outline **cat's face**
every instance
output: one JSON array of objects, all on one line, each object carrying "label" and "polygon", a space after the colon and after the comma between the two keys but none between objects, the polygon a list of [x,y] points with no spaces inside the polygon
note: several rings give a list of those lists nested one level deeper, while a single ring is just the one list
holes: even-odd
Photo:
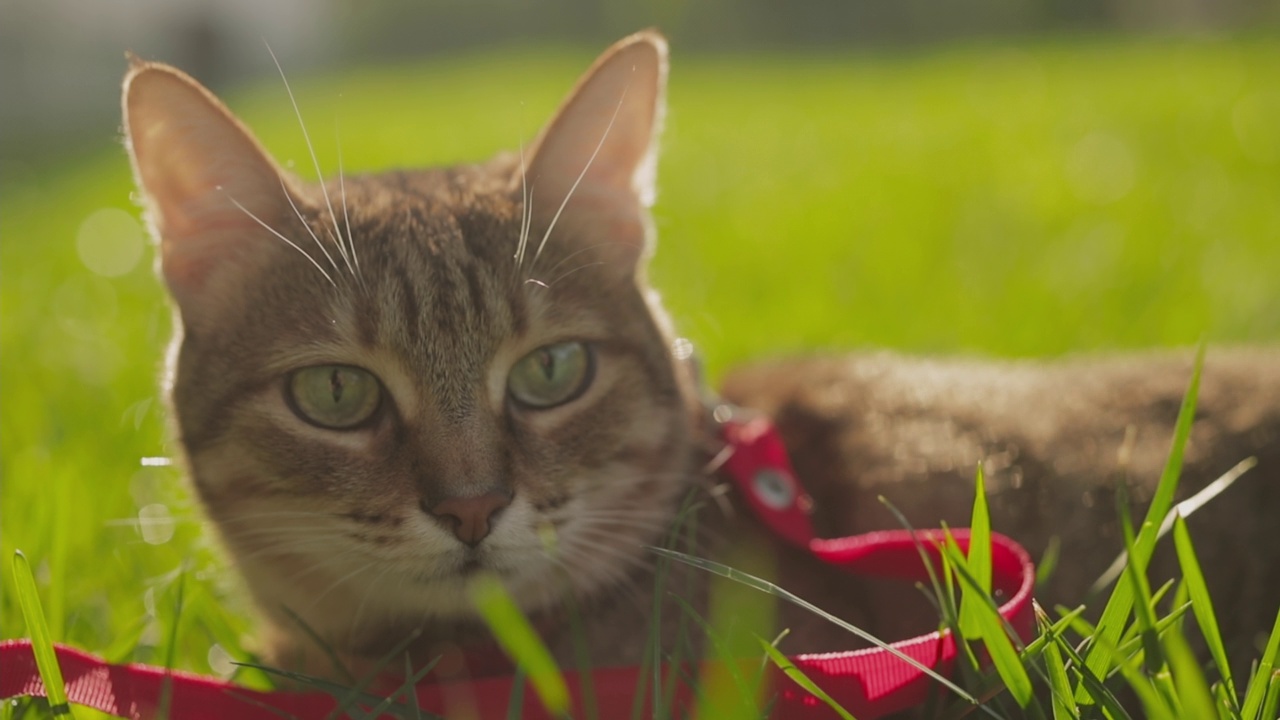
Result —
[{"label": "cat's face", "polygon": [[690,381],[673,357],[666,322],[643,278],[655,138],[661,118],[666,58],[662,38],[643,33],[618,43],[596,62],[524,159],[507,155],[485,165],[340,178],[308,186],[284,174],[226,109],[194,81],[169,67],[136,62],[126,80],[124,103],[129,148],[161,251],[161,270],[182,318],[170,376],[171,402],[195,487],[254,595],[270,615],[285,606],[337,647],[359,650],[372,636],[414,623],[472,615],[464,585],[474,570],[496,571],[528,611],[607,591],[647,562],[643,546],[657,542],[689,480]]}]

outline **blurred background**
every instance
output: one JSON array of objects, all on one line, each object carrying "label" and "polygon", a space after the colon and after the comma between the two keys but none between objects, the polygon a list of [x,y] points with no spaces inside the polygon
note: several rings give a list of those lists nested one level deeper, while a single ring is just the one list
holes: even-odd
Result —
[{"label": "blurred background", "polygon": [[[770,354],[888,347],[910,352],[1032,357],[1129,349],[1280,341],[1280,3],[1276,0],[747,0],[0,0],[0,559],[21,548],[32,560],[54,637],[121,659],[157,660],[174,639],[176,663],[196,671],[229,673],[246,648],[247,615],[224,578],[177,471],[157,385],[170,323],[119,134],[119,87],[127,51],[181,66],[219,93],[288,168],[313,179],[310,156],[267,44],[290,79],[324,173],[476,160],[529,141],[599,50],[637,28],[657,26],[672,38],[673,65],[656,218],[660,237],[651,277],[716,376],[731,365]],[[6,571],[0,574],[0,635],[26,635]]]},{"label": "blurred background", "polygon": [[1254,32],[1280,23],[1280,2],[1269,0],[931,0],[595,0],[278,0],[270,3],[251,0],[0,0],[0,91],[7,100],[0,107],[5,157],[23,157],[33,148],[73,150],[83,142],[100,139],[103,123],[114,116],[114,92],[124,50],[181,66],[217,91],[265,74],[272,68],[262,45],[265,39],[292,74],[413,58],[439,57],[499,48],[540,46],[599,47],[642,27],[657,26],[669,36],[680,54],[842,51],[899,51],[980,39],[999,42],[1040,37],[1107,33],[1183,35]]}]

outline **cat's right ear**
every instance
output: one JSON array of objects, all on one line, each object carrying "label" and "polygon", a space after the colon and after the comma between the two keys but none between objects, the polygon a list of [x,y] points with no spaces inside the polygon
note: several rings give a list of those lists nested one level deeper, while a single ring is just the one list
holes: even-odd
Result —
[{"label": "cat's right ear", "polygon": [[264,225],[275,227],[288,209],[284,174],[251,134],[214,95],[185,73],[164,64],[141,61],[131,57],[123,88],[123,113],[126,142],[138,186],[144,197],[148,218],[159,244],[162,274],[186,318],[199,308],[217,305],[218,296],[235,293],[234,282],[262,262],[264,253],[254,252],[253,244],[266,241]]},{"label": "cat's right ear", "polygon": [[662,126],[667,69],[667,42],[656,31],[643,31],[621,40],[605,51],[582,77],[533,146],[527,177],[536,192],[537,216],[548,218],[557,215],[562,201],[570,214],[583,211],[594,212],[593,224],[599,228],[602,222],[617,224],[615,235],[625,243],[642,249],[645,244],[644,211],[654,200],[657,139]]}]

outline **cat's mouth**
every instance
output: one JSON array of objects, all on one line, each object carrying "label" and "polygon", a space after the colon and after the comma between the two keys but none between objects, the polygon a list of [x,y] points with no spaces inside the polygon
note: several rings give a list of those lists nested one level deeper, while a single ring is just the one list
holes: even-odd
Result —
[{"label": "cat's mouth", "polygon": [[469,551],[456,572],[463,577],[470,577],[483,570],[487,569],[483,561],[475,551]]},{"label": "cat's mouth", "polygon": [[481,573],[495,573],[502,574],[508,569],[505,564],[495,559],[492,553],[480,548],[464,548],[445,565],[438,568],[435,572],[422,576],[422,580],[428,582],[436,582],[446,579],[469,579]]}]

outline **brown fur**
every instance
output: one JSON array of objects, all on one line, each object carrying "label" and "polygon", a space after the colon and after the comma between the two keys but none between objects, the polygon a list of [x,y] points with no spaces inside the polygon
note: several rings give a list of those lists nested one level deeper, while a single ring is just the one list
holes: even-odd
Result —
[{"label": "brown fur", "polygon": [[[614,45],[587,73],[526,158],[504,155],[486,164],[343,178],[309,186],[283,172],[221,103],[187,76],[167,66],[136,62],[125,81],[125,123],[134,167],[161,250],[161,270],[181,318],[167,388],[193,486],[264,618],[264,648],[273,662],[324,673],[328,664],[292,614],[358,668],[418,629],[415,652],[425,658],[450,645],[487,643],[465,589],[477,569],[500,576],[564,664],[577,664],[568,618],[583,618],[592,662],[605,665],[639,662],[652,620],[655,560],[644,546],[663,543],[687,497],[700,503],[695,551],[713,554],[754,543],[775,554],[780,584],[888,637],[932,626],[921,598],[830,573],[799,553],[779,548],[752,522],[716,499],[702,468],[717,449],[688,366],[673,355],[671,327],[645,278],[656,135],[661,124],[666,57],[663,39],[645,32]],[[1071,603],[1119,549],[1110,494],[1116,476],[1127,473],[1141,493],[1156,478],[1189,370],[1186,355],[1044,364],[927,361],[875,355],[792,361],[746,369],[726,381],[726,398],[774,415],[817,502],[819,528],[831,536],[896,525],[873,498],[884,493],[918,526],[966,523],[974,465],[981,460],[990,472],[995,526],[1041,552],[1052,534],[1064,537],[1063,565],[1045,597]],[[1246,645],[1279,603],[1276,542],[1267,542],[1267,528],[1279,507],[1280,353],[1212,352],[1188,472],[1193,488],[1250,454],[1260,466],[1199,518],[1195,529],[1234,643]],[[371,418],[348,431],[308,424],[286,398],[292,372],[332,364],[361,368],[378,378],[383,400]],[[593,347],[597,373],[580,397],[545,411],[520,407],[506,393],[507,373],[526,353],[565,340]],[[490,535],[469,548],[432,509],[446,499],[511,498],[490,520]],[[779,622],[793,628],[789,650],[830,650],[851,645],[820,620],[788,607]],[[706,575],[676,568],[665,581],[701,611],[709,604]],[[664,590],[663,639],[674,641],[681,616]],[[1131,427],[1135,434],[1123,469],[1116,454]]]},{"label": "brown fur", "polygon": [[[741,370],[725,380],[724,397],[774,416],[800,475],[815,497],[816,521],[821,533],[835,536],[898,525],[877,497],[884,496],[917,527],[968,524],[976,464],[983,463],[994,529],[1017,539],[1038,558],[1054,536],[1061,541],[1061,559],[1050,582],[1036,593],[1041,604],[1075,606],[1123,548],[1115,497],[1117,484],[1127,480],[1135,512],[1144,512],[1167,459],[1178,409],[1192,374],[1191,352],[1163,353],[1037,362],[920,359],[886,353],[775,362]],[[1191,518],[1189,525],[1233,655],[1242,665],[1257,656],[1280,606],[1280,544],[1274,540],[1280,509],[1280,351],[1269,349],[1209,350],[1180,486],[1180,497],[1186,497],[1246,458],[1255,457],[1258,465]],[[1150,570],[1156,584],[1181,575],[1172,552],[1162,552]]]}]

